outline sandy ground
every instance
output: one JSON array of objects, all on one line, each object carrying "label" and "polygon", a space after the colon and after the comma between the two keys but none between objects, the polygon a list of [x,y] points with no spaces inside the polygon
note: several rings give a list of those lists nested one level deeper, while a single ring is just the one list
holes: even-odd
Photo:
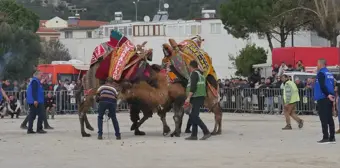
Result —
[{"label": "sandy ground", "polygon": [[[107,132],[107,123],[104,123],[104,140],[100,141],[96,140],[96,132],[92,132],[92,138],[81,138],[79,131],[79,123],[76,115],[57,116],[55,120],[50,120],[51,125],[57,128],[44,135],[26,135],[26,131],[18,128],[22,119],[0,119],[0,168],[90,168],[98,166],[102,168],[191,168],[276,168],[334,168],[340,165],[340,144],[319,145],[315,142],[321,137],[318,116],[303,116],[305,127],[301,130],[297,129],[295,123],[293,131],[280,131],[284,125],[283,116],[273,115],[225,114],[223,124],[223,134],[212,138],[206,141],[185,141],[184,137],[189,135],[183,135],[179,138],[163,137],[161,123],[156,115],[145,123],[141,130],[148,132],[145,137],[136,137],[129,130],[130,126],[129,115],[121,112],[118,116],[122,132],[122,141],[114,140],[112,122],[109,128],[110,133],[109,138]],[[211,129],[213,125],[213,114],[202,114],[202,118]],[[91,122],[96,129],[96,115],[90,115]],[[173,129],[172,116],[168,116],[168,121]]]}]

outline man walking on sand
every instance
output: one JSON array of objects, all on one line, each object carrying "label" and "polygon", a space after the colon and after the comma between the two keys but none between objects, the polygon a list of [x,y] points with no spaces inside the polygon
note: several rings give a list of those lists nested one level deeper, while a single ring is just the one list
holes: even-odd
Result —
[{"label": "man walking on sand", "polygon": [[322,127],[323,136],[322,140],[321,140],[317,142],[321,144],[336,143],[335,136],[335,127],[333,117],[333,103],[335,100],[334,82],[334,78],[332,74],[326,67],[326,60],[324,59],[319,59],[317,63],[317,71],[318,69],[316,81],[314,87],[314,100],[317,101],[318,112]]},{"label": "man walking on sand", "polygon": [[28,103],[30,109],[28,126],[27,133],[27,134],[31,134],[36,133],[36,132],[33,131],[33,123],[36,117],[37,115],[38,117],[37,126],[37,133],[39,133],[43,134],[47,132],[42,129],[42,124],[44,117],[43,113],[44,111],[44,91],[40,81],[41,79],[41,73],[38,71],[34,73],[34,76],[30,82],[27,89],[27,105]]},{"label": "man walking on sand", "polygon": [[188,84],[186,90],[187,95],[187,99],[185,101],[185,106],[189,106],[191,103],[192,107],[191,112],[189,115],[190,120],[192,124],[192,132],[190,137],[184,139],[187,140],[198,140],[197,136],[198,128],[199,126],[201,128],[204,134],[204,136],[199,140],[204,140],[208,139],[211,135],[210,132],[207,127],[204,123],[199,116],[200,110],[200,108],[204,105],[204,101],[206,96],[206,82],[205,77],[204,77],[202,72],[198,69],[198,63],[194,60],[190,62],[189,66],[190,76]]},{"label": "man walking on sand", "polygon": [[299,92],[298,94],[298,89],[295,83],[291,81],[287,75],[282,75],[281,79],[284,85],[283,91],[284,105],[284,113],[286,121],[286,126],[281,130],[292,130],[291,122],[290,117],[291,117],[298,123],[298,127],[301,128],[303,127],[303,120],[298,117],[295,110],[296,110],[296,103],[300,101]]}]

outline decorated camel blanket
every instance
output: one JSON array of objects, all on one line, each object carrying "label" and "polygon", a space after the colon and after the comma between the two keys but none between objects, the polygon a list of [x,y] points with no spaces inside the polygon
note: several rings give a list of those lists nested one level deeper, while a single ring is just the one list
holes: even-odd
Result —
[{"label": "decorated camel blanket", "polygon": [[[163,45],[164,48],[168,48],[172,55],[163,59],[163,64],[166,65],[168,71],[167,76],[168,80],[174,82],[178,77],[180,75],[188,80],[189,76],[188,69],[189,62],[194,59],[199,63],[199,67],[204,73],[208,82],[207,83],[207,87],[212,91],[215,96],[218,96],[218,92],[217,77],[216,73],[213,67],[211,57],[204,51],[200,47],[201,41],[196,41],[193,39],[185,40],[178,45],[173,39],[168,40],[172,46]],[[171,46],[179,50],[172,50]],[[169,68],[172,66],[174,68]]]},{"label": "decorated camel blanket", "polygon": [[96,47],[92,55],[91,62],[91,66],[96,64],[100,64],[96,71],[96,78],[101,80],[105,80],[109,76],[113,77],[116,80],[120,80],[125,67],[132,57],[132,56],[136,54],[134,50],[135,47],[130,40],[118,31],[112,30],[110,37],[110,41],[101,44]]}]

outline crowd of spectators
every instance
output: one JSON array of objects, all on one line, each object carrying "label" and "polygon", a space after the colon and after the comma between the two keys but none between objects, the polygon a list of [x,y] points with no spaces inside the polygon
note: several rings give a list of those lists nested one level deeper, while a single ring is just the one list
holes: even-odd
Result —
[{"label": "crowd of spectators", "polygon": [[[230,110],[234,109],[244,111],[261,111],[274,112],[274,109],[277,109],[277,113],[282,111],[282,92],[281,88],[283,87],[280,77],[284,72],[291,71],[304,71],[304,67],[301,61],[299,61],[294,68],[290,65],[286,66],[285,62],[279,66],[275,65],[272,71],[272,75],[266,78],[260,76],[260,72],[258,69],[254,71],[252,75],[246,79],[247,78],[241,78],[223,79],[218,81],[220,90],[220,95],[223,100],[224,104],[222,105],[225,109]],[[314,78],[308,78],[302,81],[298,78],[295,78],[294,81],[299,89],[300,97],[301,101],[298,103],[297,108],[298,111],[308,113],[312,113],[315,107],[312,98],[313,94],[313,90]]]},{"label": "crowd of spectators", "polygon": [[[58,84],[51,84],[51,82],[46,82],[48,81],[43,82],[42,85],[45,91],[46,95],[46,97],[50,97],[47,95],[52,95],[53,98],[57,105],[56,108],[56,112],[61,114],[66,113],[70,113],[74,112],[78,109],[77,108],[74,101],[75,101],[74,97],[75,91],[76,90],[80,89],[80,80],[76,82],[77,81],[70,81],[67,79],[64,81],[59,81]],[[21,104],[25,106],[25,101],[26,89],[30,81],[30,79],[28,79],[24,81],[19,83],[18,81],[12,81],[8,80],[0,81],[2,85],[1,85],[4,90],[8,95],[9,96],[13,96],[18,100],[20,100]],[[27,112],[27,107],[23,107],[24,108]]]},{"label": "crowd of spectators", "polygon": [[[271,76],[265,78],[260,76],[260,70],[255,70],[247,79],[243,78],[222,79],[218,81],[220,90],[220,95],[224,100],[224,109],[231,110],[246,110],[266,111],[270,112],[274,109],[279,109],[280,112],[282,108],[282,94],[281,90],[282,84],[280,77],[284,72],[291,71],[305,71],[302,61],[298,61],[294,68],[292,65],[286,65],[283,61],[281,65],[274,65]],[[77,109],[74,98],[75,90],[80,90],[81,81],[71,81],[67,80],[57,82],[59,84],[51,84],[51,82],[46,81],[42,84],[46,93],[46,97],[50,100],[53,98],[56,105],[56,113],[66,113],[75,112]],[[294,82],[295,82],[300,91],[301,102],[297,106],[298,110],[305,111],[311,111],[314,106],[311,99],[305,100],[304,97],[312,97],[312,87],[314,82],[314,78],[309,78],[301,82],[297,77]],[[30,78],[22,82],[6,80],[1,81],[3,89],[7,92],[9,96],[13,96],[22,102],[21,104],[25,105],[25,91],[30,80]],[[254,108],[254,103],[258,106]],[[50,107],[52,105],[46,105]]]}]

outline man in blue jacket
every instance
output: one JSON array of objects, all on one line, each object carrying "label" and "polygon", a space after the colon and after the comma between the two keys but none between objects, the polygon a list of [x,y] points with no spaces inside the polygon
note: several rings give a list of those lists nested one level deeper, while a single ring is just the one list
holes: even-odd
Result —
[{"label": "man in blue jacket", "polygon": [[[314,100],[317,101],[318,112],[322,126],[323,138],[322,140],[318,141],[318,143],[334,143],[336,142],[335,137],[335,129],[333,117],[332,115],[333,103],[335,99],[334,82],[334,78],[332,74],[333,73],[330,73],[326,67],[326,60],[324,59],[319,59],[317,65],[318,70],[317,77],[314,87]],[[329,132],[328,130],[329,127]]]},{"label": "man in blue jacket", "polygon": [[37,115],[38,115],[37,128],[37,133],[41,133],[42,134],[47,132],[43,130],[42,125],[42,124],[44,117],[43,112],[44,114],[44,91],[40,81],[41,79],[41,73],[37,71],[37,72],[34,73],[34,76],[30,82],[27,89],[27,102],[30,108],[29,121],[27,133],[30,134],[36,133],[33,130],[33,123]]}]

